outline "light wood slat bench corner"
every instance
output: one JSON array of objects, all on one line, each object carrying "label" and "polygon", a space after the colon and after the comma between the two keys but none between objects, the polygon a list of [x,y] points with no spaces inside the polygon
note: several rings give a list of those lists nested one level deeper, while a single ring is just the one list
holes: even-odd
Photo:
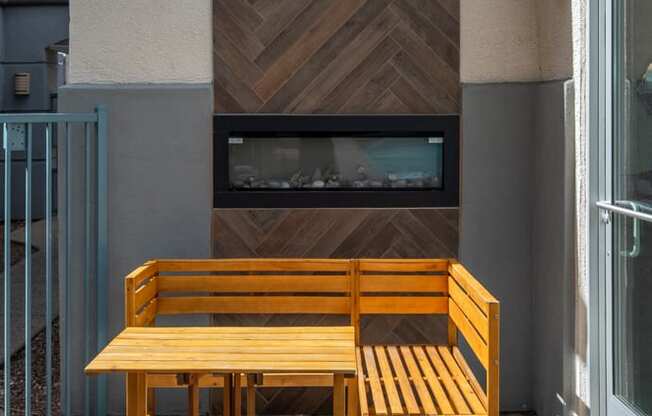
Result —
[{"label": "light wood slat bench corner", "polygon": [[[464,414],[498,416],[499,403],[499,302],[455,259],[255,259],[171,260],[151,260],[129,274],[125,281],[126,326],[131,327],[154,326],[157,316],[184,314],[322,314],[347,315],[355,332],[357,376],[348,380],[347,409],[348,414],[376,415],[431,414],[457,415]],[[417,315],[426,314],[448,315],[448,344],[442,345],[365,345],[360,338],[360,316],[385,314]],[[334,386],[334,373],[297,374],[268,372],[239,382],[240,373],[235,374],[237,389],[244,388],[250,397],[256,387],[314,386]],[[458,335],[463,336],[486,372],[485,390],[481,387],[458,347]],[[145,382],[151,391],[155,388],[186,387],[185,381],[172,374],[156,373],[147,376]],[[223,378],[204,374],[195,379],[197,387],[220,388],[224,383]],[[309,341],[296,339],[297,354],[312,352]],[[337,349],[339,344],[334,334],[325,334],[331,347]],[[253,401],[249,396],[247,414],[254,414]]]}]

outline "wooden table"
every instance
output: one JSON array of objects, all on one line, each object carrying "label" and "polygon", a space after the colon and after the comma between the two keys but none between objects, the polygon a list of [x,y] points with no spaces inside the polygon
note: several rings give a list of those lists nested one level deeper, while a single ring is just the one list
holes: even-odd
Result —
[{"label": "wooden table", "polygon": [[325,373],[334,375],[334,415],[343,415],[345,407],[344,377],[353,377],[356,372],[354,327],[128,327],[112,340],[85,369],[87,375],[110,372],[127,372],[127,416],[146,415],[147,392],[146,374],[158,373],[177,374],[188,382],[189,400],[189,415],[199,415],[199,376],[206,374],[219,374],[225,377],[225,414],[231,414],[234,407],[230,399],[232,374],[293,373]]}]

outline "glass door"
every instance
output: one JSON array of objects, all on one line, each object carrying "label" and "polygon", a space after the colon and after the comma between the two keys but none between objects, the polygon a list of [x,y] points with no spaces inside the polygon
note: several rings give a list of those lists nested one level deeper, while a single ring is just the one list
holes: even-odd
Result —
[{"label": "glass door", "polygon": [[602,263],[600,276],[604,290],[602,309],[605,320],[601,337],[603,351],[605,407],[607,415],[652,415],[652,0],[613,0],[605,4],[611,10],[606,15],[607,48],[605,78],[608,91],[604,94],[606,116],[610,121],[605,122],[604,149],[600,173],[604,200],[597,203],[601,210],[601,230],[598,234],[602,240],[599,259]]}]

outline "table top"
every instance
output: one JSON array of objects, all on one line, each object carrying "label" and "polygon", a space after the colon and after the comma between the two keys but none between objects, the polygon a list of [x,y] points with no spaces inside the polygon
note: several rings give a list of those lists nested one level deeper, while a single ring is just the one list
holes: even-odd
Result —
[{"label": "table top", "polygon": [[291,372],[296,373],[332,373],[354,375],[356,371],[354,328],[349,326],[333,327],[130,327],[125,329],[108,344],[84,370],[89,374],[112,372],[185,373],[228,373],[232,372],[253,373]]}]

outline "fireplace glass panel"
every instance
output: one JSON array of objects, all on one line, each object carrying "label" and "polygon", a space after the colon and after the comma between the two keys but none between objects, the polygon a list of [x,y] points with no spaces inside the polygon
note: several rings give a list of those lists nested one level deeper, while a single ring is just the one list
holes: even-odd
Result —
[{"label": "fireplace glass panel", "polygon": [[241,138],[231,137],[229,141],[229,185],[232,190],[295,190],[379,189],[442,189],[443,180],[443,151],[444,141],[442,137],[253,137]]}]

